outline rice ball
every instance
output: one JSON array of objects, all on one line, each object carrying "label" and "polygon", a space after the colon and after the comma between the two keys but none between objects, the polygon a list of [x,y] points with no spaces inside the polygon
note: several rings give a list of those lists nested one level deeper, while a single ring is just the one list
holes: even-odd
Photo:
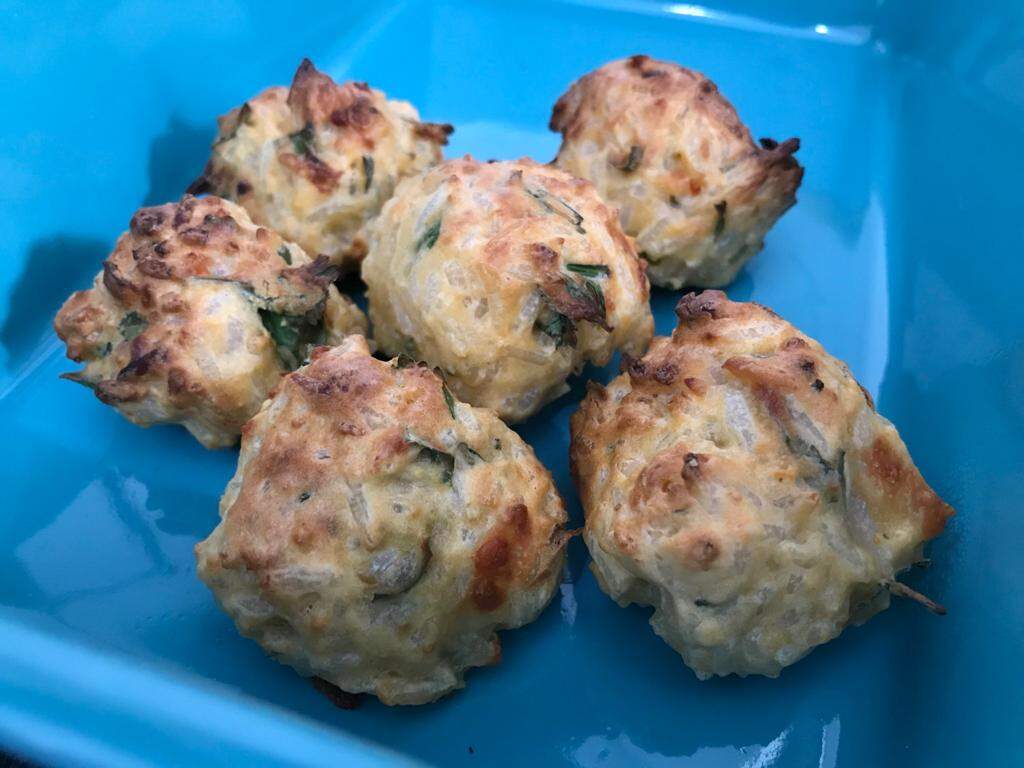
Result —
[{"label": "rice ball", "polygon": [[657,337],[646,356],[629,362],[625,372],[605,387],[594,385],[571,422],[571,464],[586,516],[585,538],[593,558],[593,570],[603,590],[621,604],[653,605],[652,626],[701,678],[728,674],[774,676],[812,650],[888,606],[890,593],[914,596],[939,611],[938,607],[896,580],[896,574],[921,559],[923,543],[939,534],[953,512],[923,480],[893,425],[877,413],[871,400],[844,365],[795,328],[761,305],[729,301],[721,292],[685,295],[676,307],[680,323],[671,337]]},{"label": "rice ball", "polygon": [[647,279],[631,243],[619,227],[613,211],[598,198],[591,185],[560,170],[526,160],[484,163],[467,158],[448,162],[403,182],[371,228],[370,251],[362,267],[376,343],[389,354],[404,354],[442,368],[455,394],[474,405],[494,408],[504,420],[522,420],[567,390],[566,378],[589,362],[603,366],[617,348],[636,355],[644,351],[653,331]]},{"label": "rice ball", "polygon": [[257,641],[275,659],[350,693],[371,693],[387,704],[426,703],[462,686],[467,669],[500,661],[498,630],[516,628],[534,620],[555,593],[564,559],[566,513],[551,478],[522,439],[491,412],[457,401],[434,371],[401,359],[385,362],[371,357],[364,338],[354,335],[332,350],[318,350],[310,364],[288,376],[245,430],[238,467],[221,500],[221,523],[196,549],[199,574],[244,635]]},{"label": "rice ball", "polygon": [[299,365],[315,344],[337,344],[348,333],[366,333],[366,316],[331,284],[338,272],[323,256],[311,261],[300,246],[251,221],[244,209],[224,199],[186,196],[180,202],[139,209],[89,289],[72,294],[55,317],[56,334],[66,343],[68,356],[86,367],[63,377],[90,387],[98,398],[141,427],[159,423],[181,423],[208,449],[236,444],[243,424],[256,412],[283,374]]},{"label": "rice ball", "polygon": [[635,238],[640,255],[649,263],[648,275],[655,285],[675,289],[685,286],[714,287],[728,285],[743,265],[762,248],[765,234],[793,203],[804,172],[793,155],[800,146],[796,138],[779,143],[763,138],[758,147],[731,105],[705,76],[670,62],[635,56],[607,64],[581,78],[555,103],[550,128],[563,134],[555,165],[591,181],[605,200],[618,208],[624,232]]},{"label": "rice ball", "polygon": [[365,225],[375,217],[400,180],[440,162],[451,125],[422,122],[415,108],[405,101],[393,100],[362,82],[336,83],[306,60],[299,67],[290,88],[271,87],[219,118],[219,129],[206,169],[190,190],[196,193],[208,191],[241,204],[256,222],[275,229],[313,255],[324,254],[345,272],[355,270],[366,252]]}]

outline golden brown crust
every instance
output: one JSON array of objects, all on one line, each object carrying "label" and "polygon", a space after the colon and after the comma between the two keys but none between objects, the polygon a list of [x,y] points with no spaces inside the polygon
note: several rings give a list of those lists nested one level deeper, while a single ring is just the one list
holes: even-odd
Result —
[{"label": "golden brown crust", "polygon": [[450,125],[419,122],[417,111],[405,102],[386,99],[385,95],[361,82],[336,83],[305,58],[296,72],[290,88],[271,87],[222,117],[206,170],[191,191],[210,191],[240,203],[258,223],[273,227],[312,254],[326,254],[333,263],[346,270],[355,268],[365,253],[364,225],[378,213],[400,179],[440,162],[441,150],[452,130]]},{"label": "golden brown crust", "polygon": [[564,136],[555,164],[593,182],[604,199],[619,207],[624,231],[637,239],[637,248],[650,263],[651,282],[668,287],[723,285],[731,281],[741,266],[760,249],[765,233],[794,202],[803,171],[793,156],[800,144],[796,138],[779,143],[765,138],[758,147],[730,104],[706,76],[675,64],[640,55],[608,63],[580,79],[556,102],[549,126]]},{"label": "golden brown crust", "polygon": [[371,250],[363,266],[376,342],[391,354],[405,353],[443,368],[455,393],[476,405],[495,408],[504,419],[523,419],[565,390],[566,377],[589,361],[603,365],[617,348],[636,354],[643,351],[654,329],[648,303],[649,287],[640,262],[609,208],[597,197],[590,183],[527,159],[483,164],[467,158],[449,161],[423,175],[404,182],[371,229]]},{"label": "golden brown crust", "polygon": [[286,368],[261,316],[298,317],[315,326],[327,310],[330,340],[337,341],[347,332],[365,330],[365,320],[347,298],[343,300],[330,284],[338,271],[323,258],[311,261],[299,247],[266,228],[255,226],[240,207],[215,197],[197,198],[187,195],[179,202],[138,210],[89,290],[74,293],[58,313],[54,325],[72,360],[87,363],[84,370],[67,377],[92,387],[100,400],[117,408],[129,419],[141,425],[168,422],[183,423],[206,447],[221,447],[235,442],[242,424],[253,414]]},{"label": "golden brown crust", "polygon": [[[387,703],[423,703],[461,686],[466,668],[495,662],[500,656],[495,629],[515,627],[532,620],[554,594],[563,557],[565,511],[549,476],[526,445],[493,414],[450,399],[439,376],[425,366],[372,359],[364,340],[356,335],[335,348],[318,350],[310,364],[285,378],[272,398],[246,428],[237,472],[222,499],[222,523],[197,550],[199,573],[244,632],[301,673],[317,675],[349,692],[372,692]],[[292,584],[299,573],[313,574],[300,589]]]},{"label": "golden brown crust", "polygon": [[892,425],[880,416],[845,366],[771,311],[756,304],[732,302],[717,290],[684,296],[676,307],[679,323],[671,338],[657,337],[643,359],[626,361],[625,372],[605,387],[593,387],[571,421],[570,462],[586,515],[586,535],[601,585],[618,601],[655,604],[654,627],[699,675],[738,673],[776,674],[816,645],[834,637],[848,621],[865,619],[886,604],[876,592],[915,559],[922,543],[938,534],[953,511],[925,483]]}]

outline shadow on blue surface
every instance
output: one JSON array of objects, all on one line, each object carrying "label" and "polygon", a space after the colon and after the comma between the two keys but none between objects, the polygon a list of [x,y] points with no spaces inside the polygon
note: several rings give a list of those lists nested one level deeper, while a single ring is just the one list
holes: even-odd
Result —
[{"label": "shadow on blue surface", "polygon": [[178,200],[192,182],[202,171],[208,158],[211,143],[216,133],[216,125],[192,126],[176,115],[172,115],[165,130],[150,143],[148,166],[149,188],[142,201],[142,206],[158,205]]},{"label": "shadow on blue surface", "polygon": [[51,331],[52,318],[68,295],[76,290],[87,288],[109,250],[109,245],[98,239],[68,235],[56,235],[41,239],[30,246],[20,272],[8,296],[6,316],[0,329],[0,341],[11,359],[23,360],[44,341]]}]

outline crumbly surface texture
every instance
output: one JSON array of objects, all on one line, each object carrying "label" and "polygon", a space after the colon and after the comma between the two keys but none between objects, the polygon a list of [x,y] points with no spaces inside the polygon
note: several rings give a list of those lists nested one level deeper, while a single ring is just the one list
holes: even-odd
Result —
[{"label": "crumbly surface texture", "polygon": [[90,289],[73,293],[55,318],[55,330],[67,346],[67,356],[86,367],[64,377],[92,388],[98,398],[136,424],[181,423],[207,448],[226,447],[236,443],[244,422],[256,413],[283,373],[298,366],[315,344],[336,344],[348,333],[366,333],[366,317],[330,284],[338,271],[323,257],[311,261],[301,247],[254,223],[241,207],[219,198],[185,196],[180,202],[137,210]]},{"label": "crumbly surface texture", "polygon": [[489,410],[474,408],[453,398],[435,372],[406,360],[381,361],[370,357],[364,338],[353,335],[336,348],[317,350],[312,363],[285,378],[274,396],[246,427],[237,471],[221,501],[221,523],[196,549],[199,574],[244,635],[303,675],[319,677],[350,693],[370,692],[388,704],[424,704],[462,686],[467,668],[497,663],[501,656],[497,630],[515,628],[533,620],[550,600],[559,580],[564,557],[566,512],[549,475],[526,444]]},{"label": "crumbly surface texture", "polygon": [[616,602],[654,605],[653,627],[699,676],[759,674],[771,676],[840,633],[848,623],[860,623],[888,605],[889,593],[883,586],[918,559],[924,542],[940,533],[952,511],[923,480],[894,427],[876,412],[871,400],[842,363],[768,309],[756,304],[731,302],[719,291],[685,295],[676,309],[680,324],[670,338],[656,337],[647,356],[628,362],[625,372],[604,388],[594,384],[572,422],[571,464],[586,516],[585,536],[600,585]]},{"label": "crumbly surface texture", "polygon": [[336,83],[305,59],[297,71],[290,88],[271,87],[219,119],[219,129],[207,167],[190,191],[209,191],[242,204],[256,222],[275,229],[313,255],[324,254],[345,271],[356,270],[366,251],[364,225],[377,215],[399,180],[440,162],[451,125],[420,122],[417,110],[405,101],[387,99],[383,93],[360,82]]},{"label": "crumbly surface texture", "polygon": [[648,282],[630,241],[621,231],[613,211],[600,200],[591,185],[560,170],[526,160],[482,163],[467,158],[447,162],[423,175],[403,181],[371,229],[370,252],[362,267],[376,342],[390,354],[403,353],[442,368],[455,394],[474,405],[494,408],[505,420],[522,420],[567,389],[566,378],[589,362],[604,365],[617,348],[640,355],[653,335]]},{"label": "crumbly surface texture", "polygon": [[635,56],[607,64],[579,79],[555,104],[549,127],[564,136],[555,164],[571,173],[590,180],[604,199],[618,208],[623,229],[636,240],[638,252],[650,263],[648,274],[653,284],[675,289],[683,286],[716,287],[730,283],[743,265],[762,248],[765,235],[779,217],[792,205],[804,171],[793,156],[800,144],[796,138],[779,143],[765,138],[757,145],[731,105],[706,76],[670,62]]}]

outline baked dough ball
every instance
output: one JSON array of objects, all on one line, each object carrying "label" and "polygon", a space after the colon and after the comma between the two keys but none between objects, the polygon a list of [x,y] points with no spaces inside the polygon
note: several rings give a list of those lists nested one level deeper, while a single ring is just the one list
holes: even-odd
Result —
[{"label": "baked dough ball", "polygon": [[299,67],[290,88],[271,87],[219,119],[219,129],[206,170],[189,191],[209,191],[240,203],[257,223],[274,228],[313,255],[324,253],[345,271],[356,269],[366,250],[363,226],[377,214],[400,180],[439,162],[452,126],[420,122],[417,110],[406,102],[387,99],[385,95],[361,82],[336,83],[305,59]]},{"label": "baked dough ball", "polygon": [[361,311],[330,284],[338,272],[323,256],[311,261],[300,247],[268,229],[254,225],[242,208],[219,198],[186,196],[179,202],[138,210],[89,290],[75,292],[60,309],[54,325],[72,360],[85,363],[85,368],[64,377],[91,387],[100,400],[114,407],[135,424],[181,423],[208,449],[234,445],[244,423],[254,414],[285,371],[296,368],[315,343],[337,344],[348,333],[366,333],[366,320]]},{"label": "baked dough ball", "polygon": [[589,361],[602,366],[618,348],[637,355],[645,349],[653,332],[648,283],[629,239],[622,234],[612,210],[602,203],[589,183],[530,160],[482,163],[467,158],[449,162],[402,183],[371,229],[370,252],[362,267],[376,342],[389,354],[403,353],[442,368],[457,396],[475,405],[493,408],[506,420],[522,420],[567,389],[566,377]]},{"label": "baked dough ball", "polygon": [[370,357],[364,339],[353,335],[337,348],[317,351],[311,364],[286,377],[273,397],[246,427],[238,468],[221,501],[221,523],[196,549],[199,574],[244,635],[258,641],[269,654],[307,676],[317,676],[350,693],[371,692],[387,704],[424,704],[462,686],[466,669],[496,663],[501,657],[496,630],[518,627],[535,619],[556,590],[564,557],[564,509],[550,476],[525,443],[492,413],[455,400],[434,371],[400,359],[387,363]]},{"label": "baked dough ball", "polygon": [[912,593],[893,578],[920,558],[923,542],[939,534],[953,511],[922,480],[895,428],[875,411],[872,401],[843,365],[820,346],[760,304],[732,302],[714,291],[684,296],[677,306],[678,326],[671,338],[657,337],[648,352],[605,388],[594,385],[572,421],[571,463],[586,515],[585,535],[599,583],[621,605],[633,602],[655,606],[651,625],[699,676],[760,674],[773,676],[852,623],[860,623],[888,605],[889,592]]},{"label": "baked dough ball", "polygon": [[686,286],[715,287],[730,283],[744,263],[762,248],[765,235],[778,218],[792,205],[804,172],[792,154],[800,147],[798,138],[779,143],[764,138],[758,148],[732,106],[705,76],[672,63],[635,56],[607,64],[581,78],[555,103],[550,128],[564,137],[555,164],[571,173],[592,181],[603,198],[618,209],[624,231],[635,238],[639,252],[650,263],[648,273],[653,284],[671,288]]}]

